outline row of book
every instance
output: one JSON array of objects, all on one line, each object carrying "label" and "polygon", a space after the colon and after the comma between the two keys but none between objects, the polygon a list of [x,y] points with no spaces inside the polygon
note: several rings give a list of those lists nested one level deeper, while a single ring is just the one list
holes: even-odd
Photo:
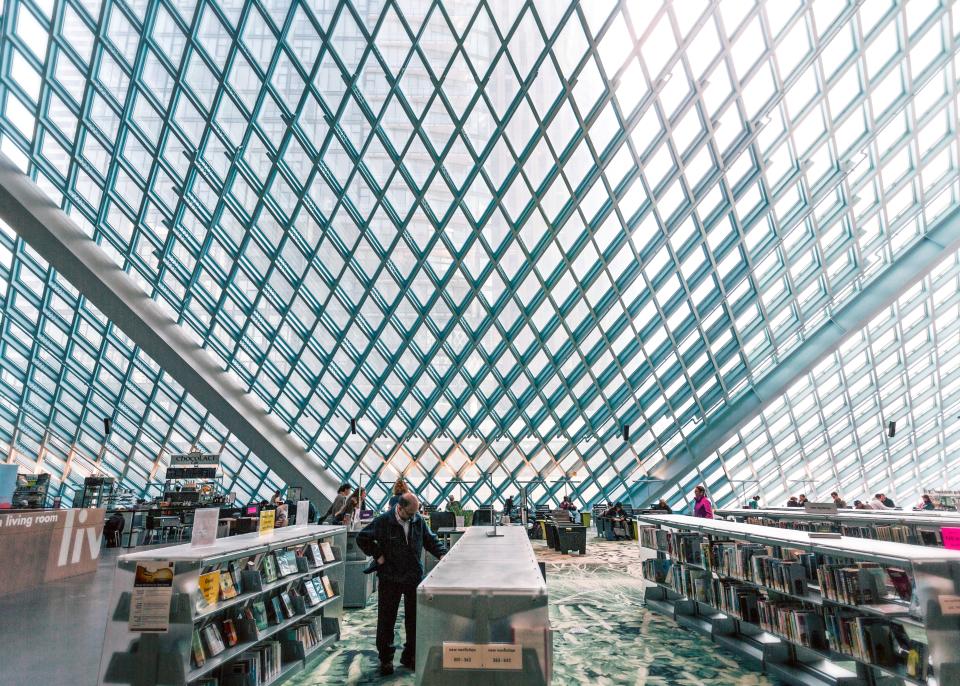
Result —
[{"label": "row of book", "polygon": [[194,630],[192,645],[192,661],[194,667],[202,667],[208,658],[218,655],[228,648],[238,645],[242,641],[256,641],[260,632],[289,620],[309,607],[314,607],[336,596],[336,590],[331,579],[323,574],[304,580],[299,591],[294,588],[275,594],[268,599],[260,598],[242,608],[235,611],[234,616],[210,621],[201,628]]},{"label": "row of book", "polygon": [[867,617],[845,609],[836,608],[825,613],[826,632],[830,648],[836,652],[851,656],[861,661],[893,669],[902,668],[908,676],[923,680],[927,679],[929,666],[929,649],[926,643],[910,638],[902,625],[890,622],[878,617]]},{"label": "row of book", "polygon": [[904,569],[863,562],[854,565],[826,564],[817,567],[817,579],[823,598],[852,605],[861,605],[881,603],[896,597],[903,601],[910,601],[912,593],[912,585],[910,577]]},{"label": "row of book", "polygon": [[794,643],[811,648],[823,650],[827,647],[827,642],[824,619],[819,608],[806,603],[789,599],[779,600],[768,598],[762,598],[757,600],[757,609],[761,628],[781,636]]},{"label": "row of book", "polygon": [[640,546],[649,549],[665,552],[669,549],[669,543],[670,533],[664,529],[652,526],[640,526],[638,529]]},{"label": "row of book", "polygon": [[[259,590],[263,583],[272,583],[284,577],[296,574],[303,569],[315,568],[336,561],[336,555],[330,541],[312,542],[307,545],[267,553],[230,561],[226,564],[207,569],[199,577],[198,610],[206,608],[220,601],[228,600],[248,591],[254,592]],[[305,563],[298,563],[298,558],[303,558]]]},{"label": "row of book", "polygon": [[261,686],[268,683],[280,674],[285,664],[300,659],[312,648],[316,646],[323,640],[322,621],[320,617],[311,617],[296,625],[285,630],[275,638],[255,646],[243,652],[234,660],[218,669],[216,673],[194,682],[198,686]]}]

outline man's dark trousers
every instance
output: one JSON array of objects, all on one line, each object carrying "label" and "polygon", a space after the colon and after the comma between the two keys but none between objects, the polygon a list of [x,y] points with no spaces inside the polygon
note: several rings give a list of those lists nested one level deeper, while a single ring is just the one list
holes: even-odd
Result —
[{"label": "man's dark trousers", "polygon": [[395,648],[393,644],[395,627],[400,602],[403,598],[405,616],[404,620],[406,641],[401,657],[401,662],[413,664],[416,657],[415,643],[416,639],[416,594],[417,584],[402,584],[382,579],[378,582],[378,614],[376,644],[380,663],[393,663]]}]

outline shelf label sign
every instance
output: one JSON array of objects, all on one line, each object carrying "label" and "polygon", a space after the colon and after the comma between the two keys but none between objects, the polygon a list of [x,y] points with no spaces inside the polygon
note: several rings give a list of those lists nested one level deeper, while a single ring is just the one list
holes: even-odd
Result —
[{"label": "shelf label sign", "polygon": [[219,521],[219,508],[204,508],[195,510],[191,538],[191,546],[206,546],[213,545],[216,540]]},{"label": "shelf label sign", "polygon": [[819,503],[807,501],[804,504],[805,513],[819,515],[835,515],[838,513],[836,504],[832,502],[828,503]]},{"label": "shelf label sign", "polygon": [[952,595],[940,595],[938,599],[941,611],[943,615],[960,615],[960,596]]},{"label": "shelf label sign", "polygon": [[501,643],[491,644],[483,644],[452,642],[443,642],[443,670],[452,670],[468,669],[477,670],[522,670],[522,645]]},{"label": "shelf label sign", "polygon": [[515,644],[488,644],[486,647],[486,669],[511,670],[522,670],[522,646]]},{"label": "shelf label sign", "polygon": [[174,573],[174,562],[145,562],[137,564],[134,581],[134,587],[131,602],[129,620],[129,628],[130,632],[163,633],[168,631]]},{"label": "shelf label sign", "polygon": [[274,530],[275,520],[275,510],[265,510],[260,512],[259,519],[259,536],[270,534]]},{"label": "shelf label sign", "polygon": [[295,526],[304,526],[309,524],[309,518],[310,500],[298,500],[297,502]]},{"label": "shelf label sign", "polygon": [[960,527],[942,527],[941,532],[944,548],[952,550],[960,550]]},{"label": "shelf label sign", "polygon": [[443,642],[443,670],[471,669],[482,669],[483,655],[485,646],[480,644],[448,642]]}]

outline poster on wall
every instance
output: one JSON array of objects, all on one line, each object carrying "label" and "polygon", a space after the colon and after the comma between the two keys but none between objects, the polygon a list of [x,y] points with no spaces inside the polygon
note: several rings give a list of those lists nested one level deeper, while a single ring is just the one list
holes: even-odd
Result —
[{"label": "poster on wall", "polygon": [[151,561],[137,564],[129,618],[129,630],[133,632],[152,633],[163,633],[169,631],[169,620],[174,574],[174,562]]},{"label": "poster on wall", "polygon": [[18,465],[14,464],[0,464],[0,509],[11,509],[13,496],[16,487]]}]

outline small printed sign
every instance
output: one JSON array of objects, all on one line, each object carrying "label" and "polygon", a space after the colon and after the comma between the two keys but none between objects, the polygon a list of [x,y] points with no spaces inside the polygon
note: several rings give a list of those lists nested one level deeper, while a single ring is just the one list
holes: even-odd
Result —
[{"label": "small printed sign", "polygon": [[483,655],[485,646],[480,644],[465,643],[443,642],[443,670],[470,669],[482,669]]},{"label": "small printed sign", "polygon": [[941,595],[938,599],[941,611],[943,615],[960,615],[960,596],[950,595]]},{"label": "small printed sign", "polygon": [[522,646],[514,644],[487,644],[486,651],[485,668],[489,669],[504,670],[522,670]]},{"label": "small printed sign", "polygon": [[954,550],[960,550],[960,527],[942,527],[941,532],[944,548]]},{"label": "small printed sign", "polygon": [[310,500],[299,500],[297,502],[295,526],[304,526],[309,524],[309,518]]},{"label": "small printed sign", "polygon": [[486,644],[443,642],[443,670],[469,669],[480,670],[510,670],[517,671],[522,670],[522,645],[502,643]]},{"label": "small printed sign", "polygon": [[838,513],[836,504],[832,502],[825,503],[812,502],[808,501],[804,503],[805,513],[819,515],[835,515]]},{"label": "small printed sign", "polygon": [[260,512],[259,519],[259,535],[263,536],[269,534],[274,530],[275,518],[275,510],[265,510]]},{"label": "small printed sign", "polygon": [[194,519],[191,537],[191,546],[206,546],[213,545],[216,540],[219,521],[219,508],[204,508],[195,510],[194,515]]},{"label": "small printed sign", "polygon": [[137,564],[136,569],[129,618],[129,630],[133,632],[154,633],[163,633],[169,630],[169,620],[174,574],[174,562],[145,562]]}]

